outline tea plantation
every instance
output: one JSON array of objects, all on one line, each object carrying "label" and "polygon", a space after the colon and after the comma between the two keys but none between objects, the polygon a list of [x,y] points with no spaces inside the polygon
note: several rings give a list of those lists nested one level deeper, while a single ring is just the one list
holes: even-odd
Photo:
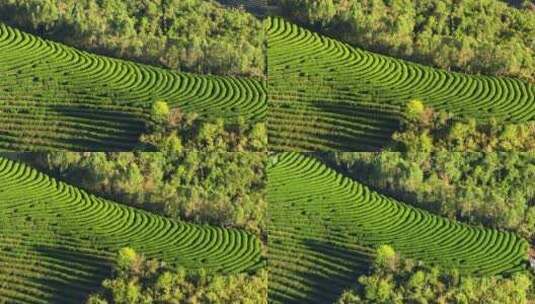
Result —
[{"label": "tea plantation", "polygon": [[232,273],[254,270],[262,265],[260,242],[256,237],[239,230],[218,228],[175,221],[99,198],[73,187],[57,181],[23,164],[0,158],[0,299],[6,303],[81,303],[86,296],[100,286],[100,282],[108,275],[116,253],[120,248],[128,246],[150,258],[158,258],[171,265],[179,265],[192,270],[203,268],[209,272]]},{"label": "tea plantation", "polygon": [[263,119],[267,105],[265,84],[261,81],[247,78],[222,77],[173,72],[168,70],[87,53],[61,44],[45,40],[10,27],[0,23],[0,142],[0,150],[49,150],[60,149],[90,151],[132,150],[138,143],[138,136],[142,133],[151,103],[161,99],[185,112],[194,112],[205,118],[223,118],[230,122],[242,117],[249,121],[259,121]]},{"label": "tea plantation", "polygon": [[520,123],[535,120],[535,85],[515,79],[461,74],[433,68],[365,51],[318,34],[278,18],[270,18],[265,22],[268,33],[268,85],[270,110],[268,114],[270,145],[273,150],[329,150],[362,151],[378,150],[386,144],[403,118],[402,112],[407,102],[413,99],[420,99],[425,104],[439,110],[447,110],[460,119],[469,118],[486,121],[493,116],[501,122]]},{"label": "tea plantation", "polygon": [[313,158],[296,153],[284,153],[273,156],[268,168],[268,198],[271,221],[269,225],[269,300],[274,303],[331,303],[365,271],[369,268],[376,247],[385,244],[391,245],[402,255],[446,268],[457,268],[461,273],[476,275],[505,275],[527,269],[528,243],[512,233],[470,226],[448,220],[381,195],[354,181],[339,174]]}]

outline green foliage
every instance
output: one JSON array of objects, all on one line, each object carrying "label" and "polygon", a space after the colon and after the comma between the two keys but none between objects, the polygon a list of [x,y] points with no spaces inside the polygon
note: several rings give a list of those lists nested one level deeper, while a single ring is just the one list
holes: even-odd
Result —
[{"label": "green foliage", "polygon": [[[0,301],[11,303],[81,303],[109,273],[110,268],[115,260],[119,274],[142,269],[142,258],[134,250],[140,250],[149,258],[158,258],[169,266],[178,265],[192,271],[202,269],[211,274],[253,271],[263,266],[262,245],[258,238],[251,234],[241,230],[203,225],[196,225],[160,216],[103,199],[44,175],[21,163],[0,158],[0,264],[7,267],[0,267],[1,286],[0,291]],[[135,282],[127,281],[122,293],[129,303],[141,299],[141,292]],[[120,167],[127,172],[119,183],[120,187],[135,187],[136,183],[130,183],[130,179],[137,182],[139,170],[133,166]]]},{"label": "green foliage", "polygon": [[[407,205],[390,197],[371,190],[362,184],[342,175],[314,158],[296,153],[276,154],[267,169],[269,182],[267,193],[269,221],[269,246],[268,255],[270,278],[270,303],[332,303],[354,280],[354,275],[366,273],[375,260],[375,264],[386,272],[390,272],[401,267],[392,247],[398,249],[400,255],[449,268],[457,268],[461,274],[474,275],[506,275],[526,271],[528,242],[513,233],[462,224]],[[375,280],[368,282],[377,288],[368,296],[378,300],[387,299],[396,285],[386,280]],[[419,274],[414,277],[412,284],[416,284],[421,279]],[[418,166],[410,166],[411,170],[417,171]]]},{"label": "green foliage", "polygon": [[203,73],[233,75],[262,76],[264,71],[263,34],[261,22],[251,15],[239,9],[225,9],[213,1],[195,0],[164,0],[132,1],[112,0],[107,1],[91,0],[21,0],[23,1],[0,1],[0,19],[5,22],[46,37],[75,47],[97,52],[106,55],[161,65],[172,69]]},{"label": "green foliage", "polygon": [[176,269],[171,268],[159,260],[149,260],[139,257],[140,261],[136,267],[123,268],[119,266],[120,271],[116,271],[113,277],[103,281],[103,289],[98,293],[92,294],[86,304],[113,304],[185,303],[196,304],[207,303],[230,304],[256,304],[267,303],[267,271],[261,270],[254,274],[236,274],[228,275],[208,274],[204,271],[192,272],[180,267]]},{"label": "green foliage", "polygon": [[170,110],[168,105],[165,101],[161,100],[160,100],[153,102],[151,109],[151,118],[156,121],[167,121],[169,118]]},{"label": "green foliage", "polygon": [[266,154],[262,153],[188,152],[184,151],[177,153],[87,153],[65,152],[35,154],[27,155],[26,161],[64,180],[123,203],[142,208],[177,219],[185,219],[199,223],[208,223],[216,225],[241,227],[260,235],[266,233],[266,212],[267,204],[265,197],[266,178],[265,173]]},{"label": "green foliage", "polygon": [[352,0],[324,0],[320,1],[298,0],[274,0],[281,8],[287,18],[304,25],[309,26],[328,35],[367,49],[450,70],[456,70],[476,74],[507,75],[535,81],[535,51],[533,47],[533,38],[535,34],[534,10],[527,9],[521,10],[508,6],[505,1],[487,0],[465,0],[461,2],[450,0],[424,0],[420,1],[402,0],[380,0],[374,1]]},{"label": "green foliage", "polygon": [[390,246],[388,245],[382,245],[378,247],[376,251],[376,255],[374,263],[378,268],[395,270],[396,269],[397,259],[396,253],[394,249]]},{"label": "green foliage", "polygon": [[140,142],[164,153],[178,153],[184,150],[189,150],[209,152],[217,151],[256,152],[262,152],[267,150],[267,130],[265,122],[250,122],[246,123],[242,118],[235,122],[227,122],[222,119],[213,119],[211,120],[201,119],[195,114],[190,113],[185,115],[181,114],[178,109],[173,109],[166,115],[157,115],[153,114],[153,121],[149,124],[147,133],[140,135]]},{"label": "green foliage", "polygon": [[504,153],[469,153],[444,151],[429,153],[419,152],[397,153],[389,152],[377,153],[355,153],[349,152],[321,155],[324,159],[336,164],[339,169],[354,178],[383,192],[419,207],[447,217],[471,223],[515,231],[527,238],[535,238],[535,205],[535,154],[512,152]]},{"label": "green foliage", "polygon": [[409,259],[401,259],[399,269],[394,269],[375,264],[370,274],[360,276],[357,285],[352,289],[345,291],[336,303],[341,304],[395,304],[410,303],[433,304],[462,304],[475,303],[504,304],[528,304],[534,295],[530,289],[532,285],[528,273],[518,273],[509,278],[497,277],[478,277],[467,275],[461,275],[454,269],[442,270],[436,267],[430,267],[421,262],[416,262]]},{"label": "green foliage", "polygon": [[136,264],[139,259],[139,257],[135,251],[135,250],[129,247],[124,247],[119,250],[117,257],[116,263],[118,268],[121,269],[127,269],[131,268]]},{"label": "green foliage", "polygon": [[407,118],[411,120],[419,120],[422,115],[423,115],[425,111],[425,107],[423,102],[421,100],[417,99],[412,99],[407,103],[405,113]]},{"label": "green foliage", "polygon": [[248,140],[248,145],[250,145],[249,151],[260,151],[267,150],[268,144],[268,131],[267,127],[265,123],[256,123],[249,132],[250,136],[247,136]]},{"label": "green foliage", "polygon": [[484,151],[488,152],[497,151],[509,151],[514,152],[521,151],[535,151],[535,122],[528,122],[520,124],[511,124],[492,119],[486,122],[473,119],[465,120],[454,119],[454,115],[445,111],[435,112],[430,107],[421,111],[420,115],[415,115],[404,122],[402,129],[392,135],[394,141],[389,148],[393,151],[410,152],[453,151]]}]

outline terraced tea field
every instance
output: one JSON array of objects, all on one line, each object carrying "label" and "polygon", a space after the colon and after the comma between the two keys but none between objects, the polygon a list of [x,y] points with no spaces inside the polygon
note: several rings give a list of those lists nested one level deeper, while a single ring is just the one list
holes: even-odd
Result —
[{"label": "terraced tea field", "polygon": [[171,220],[102,199],[55,180],[19,163],[0,158],[0,298],[3,303],[81,303],[87,294],[100,286],[101,280],[107,276],[116,251],[125,246],[129,246],[151,258],[159,258],[168,263],[194,269],[204,268],[210,271],[229,273],[253,270],[262,265],[260,242],[256,237],[242,231],[189,224]]},{"label": "terraced tea field", "polygon": [[268,207],[271,220],[269,227],[269,300],[274,303],[333,303],[344,289],[354,282],[360,273],[368,269],[375,248],[382,244],[389,244],[404,256],[421,260],[448,268],[458,268],[461,272],[479,275],[506,274],[527,269],[528,243],[511,233],[460,224],[415,208],[381,195],[354,181],[341,175],[314,159],[297,153],[283,153],[273,157],[268,168]]},{"label": "terraced tea field", "polygon": [[155,100],[162,99],[185,112],[195,112],[206,118],[221,117],[232,122],[241,116],[250,121],[259,121],[264,118],[267,105],[265,84],[261,81],[245,78],[222,77],[174,72],[158,68],[92,54],[36,37],[0,23],[0,150],[40,150],[60,149],[94,151],[132,150],[138,143],[138,138],[144,127],[150,105]]},{"label": "terraced tea field", "polygon": [[452,73],[365,51],[305,29],[277,17],[266,20],[268,35],[268,72],[269,112],[268,116],[270,148],[276,150],[324,150],[367,151],[380,149],[387,143],[394,131],[399,128],[400,112],[409,100],[417,98],[436,109],[444,109],[457,115],[460,119],[470,117],[483,121],[493,117],[503,122],[518,123],[535,120],[535,85],[515,79],[465,75],[460,73]]}]

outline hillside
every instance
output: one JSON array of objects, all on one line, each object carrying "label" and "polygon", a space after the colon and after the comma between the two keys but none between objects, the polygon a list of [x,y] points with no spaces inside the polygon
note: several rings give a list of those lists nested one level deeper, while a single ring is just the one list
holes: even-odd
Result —
[{"label": "hillside", "polygon": [[528,243],[511,233],[471,226],[448,220],[381,195],[354,181],[342,176],[313,158],[295,153],[286,153],[273,156],[268,172],[268,197],[271,222],[269,228],[269,260],[270,282],[269,298],[272,303],[332,303],[344,289],[349,287],[357,276],[369,268],[376,247],[384,244],[393,246],[403,256],[438,265],[448,269],[457,268],[461,273],[476,275],[512,274],[527,268]]},{"label": "hillside", "polygon": [[474,118],[482,122],[495,118],[502,123],[522,123],[535,120],[535,86],[526,82],[510,78],[470,75],[445,71],[369,52],[312,32],[279,18],[270,18],[266,23],[268,34],[268,83],[270,110],[268,115],[270,143],[272,149],[367,151],[381,149],[389,140],[392,133],[398,129],[406,103],[413,99],[420,99],[426,105],[438,110],[445,110],[456,115],[457,119]]},{"label": "hillside", "polygon": [[147,258],[158,258],[170,264],[193,270],[204,268],[209,272],[232,273],[254,270],[262,264],[260,242],[256,237],[239,230],[217,228],[205,225],[195,225],[169,219],[99,198],[73,187],[55,180],[23,164],[0,158],[0,244],[0,299],[9,303],[79,303],[91,292],[98,288],[102,279],[108,276],[117,251],[126,245],[144,253]]},{"label": "hillside", "polygon": [[161,99],[184,112],[194,112],[205,118],[223,118],[231,123],[241,116],[249,121],[262,121],[266,110],[266,90],[263,82],[250,78],[224,77],[173,72],[168,70],[92,54],[36,37],[0,23],[0,74],[3,80],[0,86],[0,150],[43,150],[58,149],[92,151],[131,150],[139,144],[138,137],[144,130],[151,102]]},{"label": "hillside", "polygon": [[262,21],[243,9],[233,9],[219,4],[212,0],[155,0],[137,1],[111,0],[84,0],[80,1],[66,0],[20,0],[16,1],[0,1],[0,21],[6,24],[41,37],[83,50],[99,54],[163,67],[178,71],[229,76],[264,77],[265,63],[263,53],[264,37]]}]

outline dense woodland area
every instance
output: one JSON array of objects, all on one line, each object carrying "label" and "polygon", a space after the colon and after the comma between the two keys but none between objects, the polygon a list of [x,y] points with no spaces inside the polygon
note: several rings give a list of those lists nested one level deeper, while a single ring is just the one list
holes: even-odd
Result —
[{"label": "dense woodland area", "polygon": [[461,1],[447,0],[374,0],[370,1],[356,0],[324,0],[320,1],[300,0],[271,0],[280,7],[283,13],[287,18],[326,34],[363,48],[398,57],[451,70],[477,74],[513,76],[535,82],[535,6],[528,1],[520,8],[513,7],[504,2],[493,0],[465,0]]},{"label": "dense woodland area", "polygon": [[497,119],[492,118],[487,121],[482,121],[471,118],[464,119],[446,111],[437,111],[418,100],[412,100],[407,103],[400,129],[392,134],[392,142],[385,149],[390,151],[405,152],[457,151],[464,152],[490,152],[497,151],[504,152],[535,151],[535,122],[529,122],[516,124],[498,121]]},{"label": "dense woodland area", "polygon": [[264,38],[261,21],[242,10],[225,8],[213,1],[193,0],[155,0],[133,1],[111,0],[102,1],[96,0],[8,0],[0,2],[0,20],[16,27],[68,45],[106,55],[159,65],[176,70],[227,75],[262,76],[264,72],[264,61],[263,50]]},{"label": "dense woodland area", "polygon": [[[193,152],[176,154],[154,153],[69,153],[19,154],[18,156],[37,167],[62,179],[121,202],[174,218],[226,226],[242,227],[261,235],[266,240],[266,202],[264,197],[266,153],[199,153]],[[529,239],[535,237],[535,190],[531,185],[535,184],[535,156],[531,153],[452,153],[448,152],[368,153],[341,152],[316,154],[330,165],[381,192],[435,213],[467,223],[514,231]],[[526,303],[534,296],[533,278],[524,273],[503,277],[482,277],[461,275],[454,269],[443,269],[399,256],[392,248],[381,246],[367,274],[358,277],[350,289],[343,293],[337,303],[341,304],[364,303],[466,303],[499,299],[499,303]],[[209,274],[170,267],[162,261],[144,259],[142,254],[127,248],[118,253],[115,269],[111,277],[103,282],[101,290],[90,297],[87,303],[137,303],[175,301],[179,303],[258,303],[267,293],[267,275],[265,271],[249,274]]]},{"label": "dense woodland area", "polygon": [[418,100],[414,100],[408,103],[401,130],[393,134],[393,142],[382,153],[359,153],[353,152],[317,153],[323,158],[343,172],[378,190],[432,212],[465,222],[514,231],[529,239],[535,239],[535,186],[535,154],[535,124],[501,124],[494,120],[487,122],[479,122],[473,119],[463,120],[457,119],[450,113],[443,111],[435,111]]},{"label": "dense woodland area", "polygon": [[534,286],[527,274],[515,274],[511,278],[493,277],[483,277],[461,276],[456,269],[441,269],[437,267],[426,265],[421,262],[401,257],[393,248],[386,244],[377,248],[375,258],[369,274],[360,276],[354,287],[344,292],[336,304],[349,304],[424,303],[435,304],[460,303],[530,304],[532,294],[530,290]]},{"label": "dense woodland area", "polygon": [[205,120],[196,113],[182,113],[179,108],[170,109],[165,101],[155,101],[151,107],[150,119],[146,124],[146,132],[140,135],[139,150],[152,150],[167,153],[179,153],[183,151],[202,151],[206,152],[219,151],[229,151],[240,152],[244,151],[255,152],[267,151],[267,128],[265,122],[252,122],[240,117],[237,122],[228,122],[221,118]]},{"label": "dense woodland area", "polygon": [[[111,1],[29,0],[25,1],[0,1],[0,21],[45,38],[96,53],[165,67],[176,70],[206,74],[249,76],[264,78],[264,37],[262,21],[241,9],[225,7],[213,1],[172,1],[162,0],[133,2],[129,1]],[[267,132],[265,123],[243,119],[233,121],[215,118],[209,119],[193,111],[183,112],[177,107],[170,109],[165,101],[155,100],[152,106],[148,104],[145,111],[150,112],[150,117],[135,149],[147,151],[179,152],[183,150],[224,151],[264,151],[267,146]],[[123,100],[112,100],[117,103]],[[32,113],[39,110],[31,109]]]},{"label": "dense woodland area", "polygon": [[164,262],[152,259],[146,259],[143,255],[136,252],[132,248],[125,247],[118,252],[113,276],[102,283],[102,290],[91,295],[88,299],[87,304],[107,304],[111,303],[122,304],[163,303],[187,303],[191,304],[212,303],[227,303],[248,304],[267,303],[268,276],[266,271],[262,270],[255,274],[231,274],[227,275],[215,274],[208,274],[202,270],[197,272],[189,272],[182,268],[173,269],[167,266]]}]

